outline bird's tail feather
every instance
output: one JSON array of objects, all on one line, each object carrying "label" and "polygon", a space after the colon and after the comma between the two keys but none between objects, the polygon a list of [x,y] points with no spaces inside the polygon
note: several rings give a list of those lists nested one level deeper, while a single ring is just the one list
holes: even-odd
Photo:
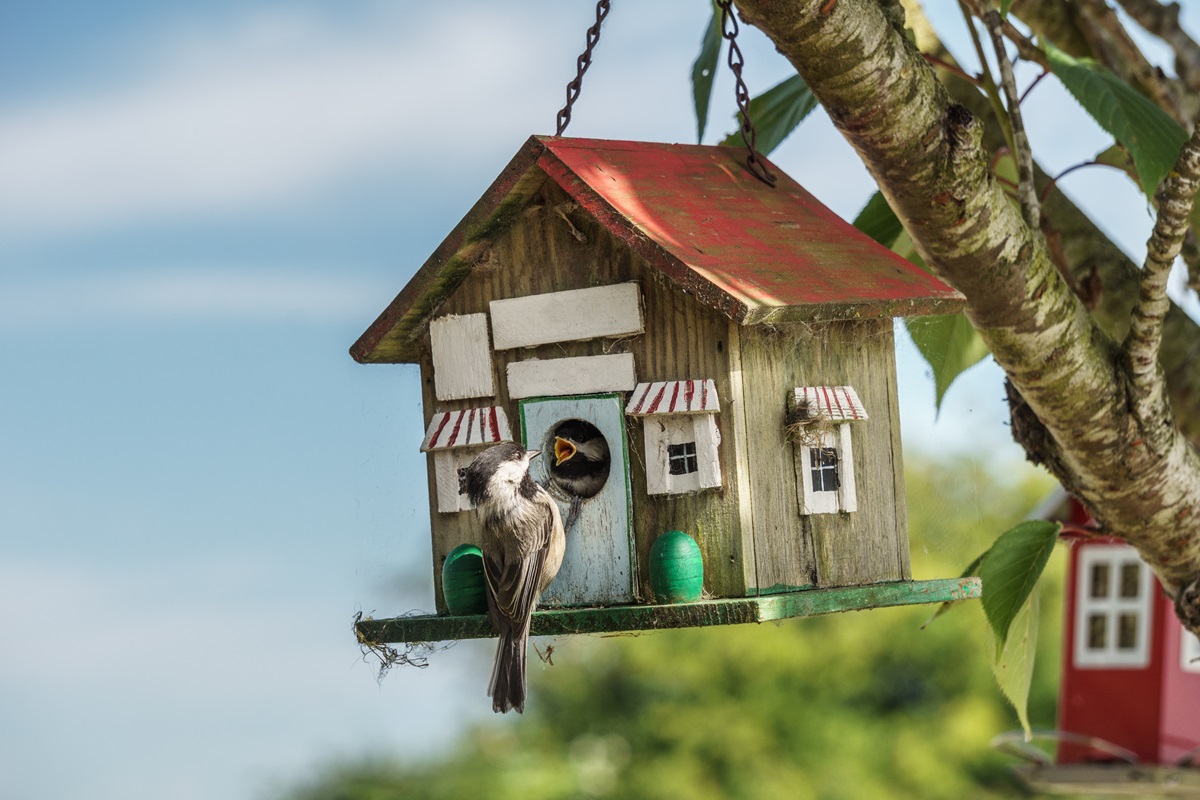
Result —
[{"label": "bird's tail feather", "polygon": [[493,700],[493,710],[498,713],[506,713],[511,709],[523,714],[526,692],[526,657],[528,633],[529,628],[527,623],[518,630],[513,630],[507,626],[500,632],[496,655],[491,676],[488,694]]}]

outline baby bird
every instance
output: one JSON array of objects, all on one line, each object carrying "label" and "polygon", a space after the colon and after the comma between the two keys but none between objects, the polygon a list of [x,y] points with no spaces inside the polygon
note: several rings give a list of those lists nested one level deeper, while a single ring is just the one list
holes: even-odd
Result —
[{"label": "baby bird", "polygon": [[603,435],[589,426],[568,421],[557,428],[554,444],[554,467],[550,470],[552,481],[572,496],[585,499],[595,496],[605,484],[609,473],[610,459],[609,447]]},{"label": "baby bird", "polygon": [[532,615],[540,595],[559,573],[565,549],[565,532],[557,503],[529,475],[529,463],[540,451],[527,451],[513,442],[505,442],[483,451],[463,472],[464,485],[482,523],[482,549],[489,617],[499,640],[488,691],[495,712],[506,713],[513,709],[522,714],[526,697],[526,653]]}]

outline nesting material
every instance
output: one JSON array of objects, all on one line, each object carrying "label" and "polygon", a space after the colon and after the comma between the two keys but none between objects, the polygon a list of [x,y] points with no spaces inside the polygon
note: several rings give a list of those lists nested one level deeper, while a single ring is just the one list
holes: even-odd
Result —
[{"label": "nesting material", "polygon": [[810,447],[822,447],[827,433],[834,431],[834,423],[831,415],[819,404],[802,398],[789,408],[785,417],[785,432],[787,440],[794,444]]}]

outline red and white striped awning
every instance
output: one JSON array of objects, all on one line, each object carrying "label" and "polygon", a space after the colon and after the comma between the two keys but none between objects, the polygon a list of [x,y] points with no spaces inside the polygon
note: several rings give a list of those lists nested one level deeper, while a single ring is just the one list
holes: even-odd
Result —
[{"label": "red and white striped awning", "polygon": [[498,406],[434,413],[420,450],[424,452],[454,448],[492,444],[511,440],[512,436],[504,410]]},{"label": "red and white striped awning", "polygon": [[656,414],[714,413],[720,411],[719,402],[714,381],[710,379],[701,380],[672,381],[637,384],[626,409],[626,414],[634,416],[644,416]]},{"label": "red and white striped awning", "polygon": [[833,421],[867,420],[868,416],[853,387],[847,386],[819,386],[815,387],[797,387],[794,391],[793,408],[807,406],[811,416],[814,411]]}]

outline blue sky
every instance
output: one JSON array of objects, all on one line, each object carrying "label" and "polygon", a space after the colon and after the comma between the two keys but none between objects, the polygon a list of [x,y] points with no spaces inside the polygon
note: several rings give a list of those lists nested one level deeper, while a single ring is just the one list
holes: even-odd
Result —
[{"label": "blue sky", "polygon": [[[379,616],[432,607],[421,413],[414,367],[357,366],[345,352],[532,133],[549,133],[592,14],[591,3],[105,2],[60,1],[6,6],[0,31],[0,596],[0,797],[249,798],[308,773],[330,758],[369,752],[428,753],[489,712],[483,691],[491,645],[468,642],[436,655],[429,669],[396,671],[379,686],[351,640],[350,621],[357,609]],[[569,134],[691,143],[695,137],[687,76],[707,17],[707,2],[614,3]],[[1006,439],[998,370],[984,364],[951,390],[939,421],[934,420],[931,383],[910,345],[899,351],[907,448],[930,455],[983,447],[1018,468],[1020,456]],[[843,216],[853,217],[873,188],[853,154],[818,113],[773,159]],[[1033,142],[1051,172],[1087,157],[1108,142],[1048,80],[1029,99]],[[1143,201],[1122,177],[1075,173],[1069,187],[1136,258],[1150,227]],[[751,89],[761,91],[787,75],[787,65],[751,30],[743,43]],[[708,142],[731,130],[732,90],[725,74],[718,79]],[[935,3],[947,39],[959,38],[962,23],[949,3]]]}]

